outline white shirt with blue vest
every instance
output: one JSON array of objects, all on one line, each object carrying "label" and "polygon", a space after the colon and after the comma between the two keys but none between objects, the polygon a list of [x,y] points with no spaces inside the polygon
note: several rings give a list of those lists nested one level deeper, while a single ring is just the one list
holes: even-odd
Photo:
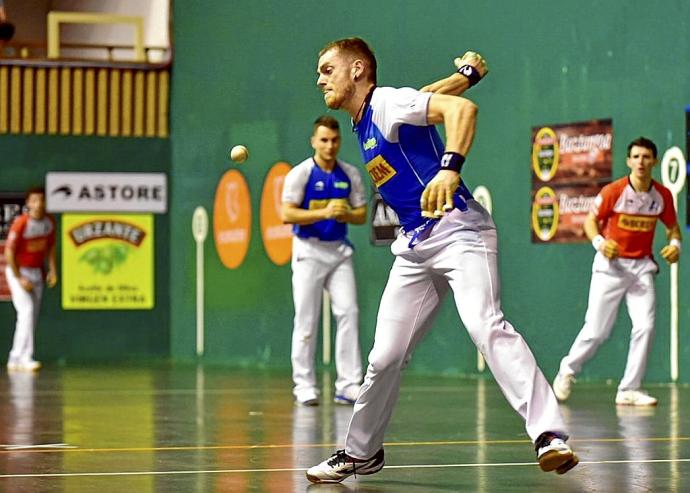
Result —
[{"label": "white shirt with blue vest", "polygon": [[[343,161],[337,161],[332,171],[324,171],[311,157],[296,165],[288,174],[285,179],[282,197],[283,202],[294,204],[303,209],[312,210],[325,208],[331,199],[346,199],[352,208],[358,208],[366,205],[366,198],[362,178],[356,167]],[[293,229],[295,236],[306,239],[312,238],[324,241],[346,241],[347,231],[347,224],[333,219],[326,219],[307,225],[294,224]]]},{"label": "white shirt with blue vest", "polygon": [[[422,194],[428,184],[438,173],[445,146],[434,125],[430,125],[427,120],[428,103],[432,93],[421,92],[411,88],[376,87],[373,91],[361,119],[354,127],[367,170],[385,202],[394,210],[400,219],[403,230],[408,232],[431,225],[437,221],[422,217],[420,202]],[[455,207],[463,211],[467,209],[467,201],[474,197],[462,181],[454,196]]]}]

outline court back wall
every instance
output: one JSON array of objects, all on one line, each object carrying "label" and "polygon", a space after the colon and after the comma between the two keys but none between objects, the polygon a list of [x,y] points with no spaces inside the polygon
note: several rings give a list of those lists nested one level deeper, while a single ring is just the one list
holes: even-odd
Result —
[{"label": "court back wall", "polygon": [[[46,362],[120,361],[132,359],[160,359],[169,357],[169,223],[167,215],[155,215],[155,307],[151,310],[98,310],[94,311],[62,310],[61,305],[60,285],[53,289],[45,289],[36,337],[36,358]],[[44,182],[46,172],[54,171],[74,171],[95,172],[118,171],[141,172],[168,172],[170,165],[170,144],[168,139],[134,139],[93,137],[33,136],[2,135],[0,139],[0,191],[21,191]],[[4,362],[11,346],[15,313],[10,302],[0,302],[0,361]],[[60,215],[56,215],[59,236]],[[58,248],[58,265],[60,268],[60,252]]]},{"label": "court back wall", "polygon": [[[612,118],[614,129],[614,177],[626,175],[625,150],[627,142],[641,133],[655,139],[661,149],[684,144],[684,108],[690,101],[690,65],[683,62],[689,50],[690,6],[687,2],[610,1],[467,1],[401,2],[392,0],[336,2],[209,1],[205,2],[175,2],[174,25],[176,43],[172,111],[173,194],[171,232],[171,348],[175,360],[194,360],[194,242],[191,236],[191,213],[198,204],[212,211],[215,186],[224,172],[233,166],[225,156],[230,146],[241,142],[250,148],[251,159],[239,168],[249,182],[254,214],[250,249],[244,264],[232,271],[221,265],[211,239],[206,244],[206,359],[221,363],[289,367],[292,309],[289,265],[279,267],[270,263],[259,240],[258,209],[263,180],[270,166],[281,159],[295,164],[312,153],[308,141],[312,121],[326,110],[316,87],[316,53],[327,41],[357,34],[372,43],[379,60],[379,82],[384,85],[419,87],[450,72],[452,58],[470,48],[486,56],[491,70],[486,80],[466,94],[480,105],[477,135],[463,175],[471,188],[481,184],[489,188],[494,198],[494,216],[499,228],[503,305],[507,318],[523,333],[550,378],[583,323],[593,251],[590,245],[534,245],[530,239],[530,128],[535,125]],[[415,371],[469,373],[475,370],[476,353],[449,302],[410,364]],[[392,258],[386,248],[369,246],[367,228],[352,227],[361,314],[361,343],[366,350],[371,346],[378,303]],[[669,269],[663,265],[658,280],[658,332],[650,362],[649,381],[667,381],[669,374]],[[584,377],[617,379],[622,375],[629,337],[629,322],[623,310],[612,337],[585,371]],[[681,262],[681,377],[690,380],[690,315],[687,302],[689,261],[687,251]],[[343,126],[342,158],[360,165],[361,161],[345,114],[335,113]],[[655,251],[664,244],[658,231]]]}]

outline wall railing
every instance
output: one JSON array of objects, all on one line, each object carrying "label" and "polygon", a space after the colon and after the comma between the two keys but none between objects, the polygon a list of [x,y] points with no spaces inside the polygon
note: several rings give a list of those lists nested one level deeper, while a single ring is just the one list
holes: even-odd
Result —
[{"label": "wall railing", "polygon": [[170,64],[133,63],[68,60],[0,59],[0,134],[34,134],[104,136],[117,137],[169,137],[169,126]]}]

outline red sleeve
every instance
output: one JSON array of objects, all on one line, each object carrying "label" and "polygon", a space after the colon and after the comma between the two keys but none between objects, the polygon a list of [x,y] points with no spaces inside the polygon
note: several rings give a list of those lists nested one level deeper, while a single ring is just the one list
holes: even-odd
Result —
[{"label": "red sleeve", "polygon": [[658,187],[661,193],[664,201],[664,208],[660,216],[660,220],[668,227],[671,227],[677,223],[677,219],[674,204],[673,197],[669,189],[665,187]]},{"label": "red sleeve", "polygon": [[16,251],[17,244],[20,240],[27,223],[28,216],[23,214],[16,217],[13,222],[11,226],[9,231],[6,245],[5,249],[11,249],[14,251]]},{"label": "red sleeve", "polygon": [[614,190],[613,184],[609,184],[602,189],[596,197],[593,210],[598,220],[603,221],[607,219],[612,214],[618,194]]}]

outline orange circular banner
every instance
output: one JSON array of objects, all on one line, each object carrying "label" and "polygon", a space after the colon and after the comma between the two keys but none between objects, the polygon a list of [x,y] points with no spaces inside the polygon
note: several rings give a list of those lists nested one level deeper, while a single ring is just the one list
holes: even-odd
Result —
[{"label": "orange circular banner", "polygon": [[260,216],[261,233],[265,250],[270,260],[277,265],[282,266],[289,262],[292,252],[292,225],[284,224],[281,218],[281,198],[285,177],[291,168],[289,164],[284,162],[277,162],[270,170],[265,179],[263,189],[261,201]]},{"label": "orange circular banner", "polygon": [[246,180],[238,170],[230,170],[223,175],[217,187],[215,196],[213,220],[215,246],[222,263],[227,267],[231,269],[237,268],[243,261],[248,250],[251,231],[251,207],[249,191]]}]

